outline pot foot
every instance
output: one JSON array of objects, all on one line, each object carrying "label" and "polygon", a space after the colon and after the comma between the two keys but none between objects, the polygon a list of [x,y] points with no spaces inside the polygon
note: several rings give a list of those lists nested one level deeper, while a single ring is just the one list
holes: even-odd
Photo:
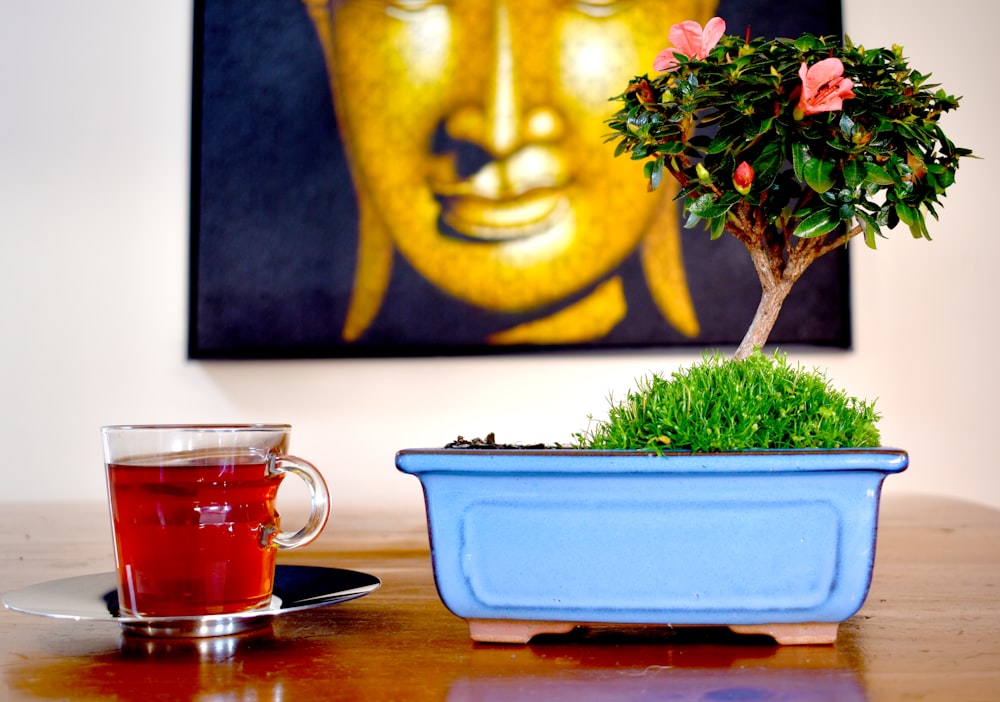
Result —
[{"label": "pot foot", "polygon": [[748,625],[730,625],[729,627],[734,633],[750,635],[754,634],[770,636],[780,645],[828,645],[836,642],[839,627],[838,623],[798,623],[794,624]]},{"label": "pot foot", "polygon": [[527,644],[535,635],[546,634],[565,634],[577,627],[578,623],[568,622],[550,622],[507,620],[467,619],[471,637],[473,641],[484,643],[496,643]]}]

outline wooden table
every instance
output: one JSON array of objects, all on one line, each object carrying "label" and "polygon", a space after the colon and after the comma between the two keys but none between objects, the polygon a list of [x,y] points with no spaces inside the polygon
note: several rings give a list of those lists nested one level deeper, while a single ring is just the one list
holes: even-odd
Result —
[{"label": "wooden table", "polygon": [[[741,637],[721,629],[601,628],[534,640],[526,646],[473,644],[463,621],[450,614],[436,598],[423,523],[418,517],[336,514],[319,542],[285,555],[282,562],[342,567],[378,575],[383,588],[359,600],[277,617],[268,628],[239,636],[197,640],[153,640],[124,635],[113,622],[72,622],[0,610],[0,658],[3,700],[101,699],[126,700],[412,700],[705,700],[1000,700],[1000,511],[949,500],[893,496],[884,497],[873,586],[863,610],[842,626],[836,646],[777,647],[767,638]],[[0,592],[8,591],[42,581],[111,570],[114,564],[104,505],[33,505],[7,504],[1,511]]]}]

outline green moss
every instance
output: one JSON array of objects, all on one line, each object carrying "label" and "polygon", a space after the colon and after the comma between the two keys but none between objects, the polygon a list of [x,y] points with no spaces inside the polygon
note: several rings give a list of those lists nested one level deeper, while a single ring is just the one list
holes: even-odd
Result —
[{"label": "green moss", "polygon": [[858,400],[832,388],[822,372],[789,365],[785,354],[768,356],[758,351],[742,361],[727,360],[717,354],[705,356],[703,360],[666,378],[655,373],[638,380],[636,390],[630,390],[622,402],[612,403],[607,420],[593,423],[591,428],[574,436],[579,448],[647,450],[659,453],[668,450],[711,452],[753,449],[872,447],[880,446],[880,435],[875,425],[880,418],[872,403]]}]

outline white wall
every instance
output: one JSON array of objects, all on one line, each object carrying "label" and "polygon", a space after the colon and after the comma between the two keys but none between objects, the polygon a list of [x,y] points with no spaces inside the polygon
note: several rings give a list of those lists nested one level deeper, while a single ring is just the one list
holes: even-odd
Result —
[{"label": "white wall", "polygon": [[[418,514],[423,505],[417,481],[394,470],[393,455],[402,446],[439,446],[460,433],[471,438],[494,430],[505,441],[568,441],[590,413],[603,414],[609,390],[621,395],[636,376],[695,360],[697,352],[450,359],[208,363],[186,361],[187,187],[191,9],[182,0],[4,0],[0,5],[0,443],[6,450],[2,500],[104,499],[99,426],[108,423],[178,421],[285,421],[295,425],[293,449],[323,467],[342,507],[375,504]],[[901,43],[917,66],[966,99],[944,126],[957,143],[974,148],[985,160],[964,162],[931,244],[898,232],[876,252],[854,247],[856,348],[851,352],[796,351],[792,356],[808,365],[827,366],[835,384],[859,396],[879,398],[884,441],[910,450],[911,470],[890,479],[885,489],[953,495],[1000,506],[997,460],[988,453],[996,429],[998,365],[990,355],[999,346],[996,328],[1000,247],[993,208],[998,132],[988,120],[998,112],[991,23],[981,21],[989,0],[955,0],[946,6],[936,0],[846,0],[847,33],[865,45]]]}]

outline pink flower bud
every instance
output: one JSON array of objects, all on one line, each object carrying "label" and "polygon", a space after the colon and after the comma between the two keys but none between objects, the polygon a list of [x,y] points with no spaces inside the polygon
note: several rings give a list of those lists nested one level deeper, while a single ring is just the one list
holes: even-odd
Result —
[{"label": "pink flower bud", "polygon": [[736,190],[742,195],[747,195],[750,191],[754,178],[754,171],[750,164],[745,161],[740,162],[735,170],[733,178],[733,184]]}]

